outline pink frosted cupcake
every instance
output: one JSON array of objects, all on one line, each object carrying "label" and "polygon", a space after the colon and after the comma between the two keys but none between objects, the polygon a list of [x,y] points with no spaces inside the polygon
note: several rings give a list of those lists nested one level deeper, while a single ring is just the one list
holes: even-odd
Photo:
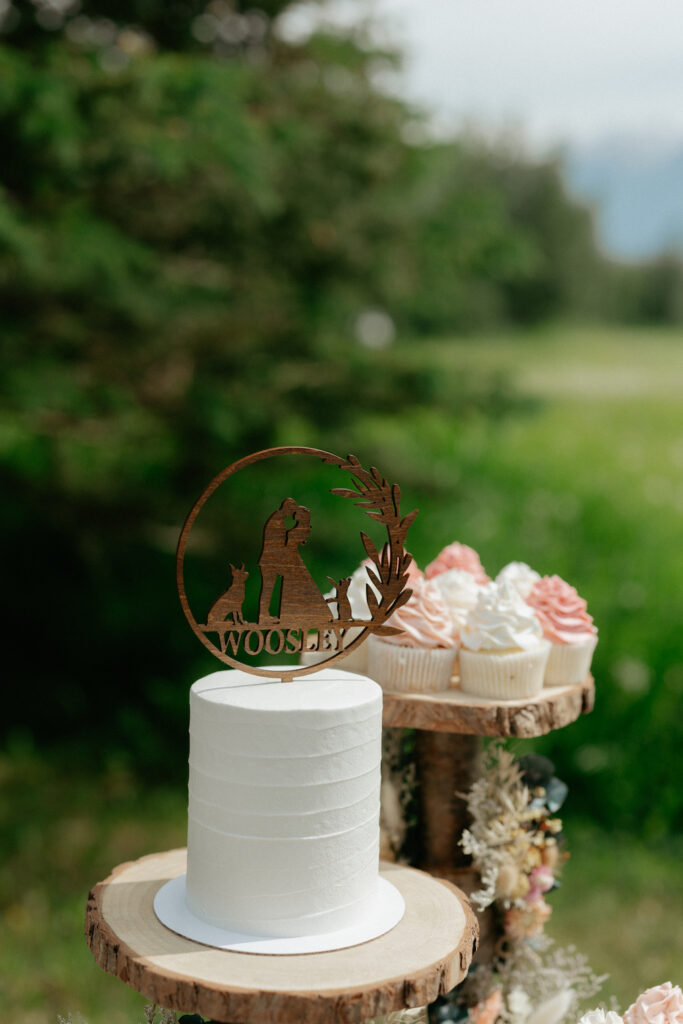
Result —
[{"label": "pink frosted cupcake", "polygon": [[464,693],[495,700],[520,699],[535,696],[542,690],[546,665],[551,644],[543,638],[542,629],[534,613],[510,583],[490,583],[481,589],[475,606],[469,613],[461,635],[461,646],[459,658],[461,688]]},{"label": "pink frosted cupcake", "polygon": [[402,629],[401,634],[382,638],[371,635],[368,644],[368,675],[389,692],[408,692],[431,693],[448,689],[451,683],[456,654],[456,641],[453,634],[451,617],[443,599],[434,585],[424,579],[416,579],[410,583],[413,591],[411,598],[389,618],[386,624]]},{"label": "pink frosted cupcake", "polygon": [[589,672],[593,653],[597,644],[597,629],[587,611],[586,601],[579,596],[576,590],[557,575],[542,577],[532,588],[526,600],[535,613],[542,627],[544,636],[552,643],[546,671],[545,685],[567,685],[582,682]]},{"label": "pink frosted cupcake", "polygon": [[479,556],[475,550],[456,541],[442,549],[436,558],[425,568],[425,576],[430,579],[452,569],[462,570],[471,574],[480,585],[487,584],[490,580],[481,563]]}]

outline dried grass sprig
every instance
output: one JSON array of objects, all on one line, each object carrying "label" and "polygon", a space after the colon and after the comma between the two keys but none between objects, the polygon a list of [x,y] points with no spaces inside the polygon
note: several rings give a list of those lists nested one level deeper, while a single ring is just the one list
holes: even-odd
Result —
[{"label": "dried grass sprig", "polygon": [[549,937],[542,935],[532,943],[516,943],[505,958],[492,964],[480,964],[477,969],[467,980],[468,998],[474,1001],[483,999],[496,989],[500,989],[504,999],[501,1019],[507,1024],[522,1024],[538,1007],[561,994],[566,994],[566,1009],[559,1021],[574,1022],[580,1015],[580,1007],[593,997],[602,987],[609,975],[597,975],[590,966],[586,957],[573,946],[559,948]]},{"label": "dried grass sprig", "polygon": [[[474,783],[467,794],[461,794],[466,801],[472,821],[471,826],[463,832],[460,843],[466,853],[470,855],[481,876],[482,882],[481,888],[471,896],[471,900],[480,911],[495,901],[499,873],[504,866],[509,865],[521,868],[534,839],[524,827],[530,798],[528,787],[523,782],[521,771],[511,752],[507,750],[502,742],[495,742],[487,748],[482,774]],[[506,898],[502,905],[511,906],[514,901]]]}]

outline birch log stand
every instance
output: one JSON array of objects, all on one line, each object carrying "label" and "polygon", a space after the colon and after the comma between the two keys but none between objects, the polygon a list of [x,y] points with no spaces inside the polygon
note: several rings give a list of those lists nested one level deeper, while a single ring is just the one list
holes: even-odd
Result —
[{"label": "birch log stand", "polygon": [[397,887],[406,901],[406,912],[399,924],[386,934],[362,945],[327,953],[276,956],[233,952],[204,946],[172,932],[157,920],[153,907],[153,897],[162,884],[186,870],[186,850],[177,850],[151,855],[118,867],[89,893],[85,923],[86,939],[98,964],[160,1006],[202,1015],[229,1024],[355,1024],[403,1008],[424,1006],[459,983],[466,976],[477,942],[477,922],[467,900],[454,886],[415,869],[392,864],[381,865],[381,873]]},{"label": "birch log stand", "polygon": [[[384,692],[383,723],[385,727],[415,728],[416,732],[416,764],[422,840],[422,855],[418,866],[436,877],[447,879],[469,894],[479,888],[479,878],[458,843],[462,831],[470,824],[466,804],[457,794],[467,792],[479,774],[484,737],[534,738],[566,726],[592,710],[594,701],[594,681],[590,675],[582,684],[546,687],[538,697],[498,702],[465,695],[457,688],[433,695]],[[479,916],[480,937],[479,956],[483,961],[491,957],[498,937],[495,933],[492,913],[490,909]]]}]

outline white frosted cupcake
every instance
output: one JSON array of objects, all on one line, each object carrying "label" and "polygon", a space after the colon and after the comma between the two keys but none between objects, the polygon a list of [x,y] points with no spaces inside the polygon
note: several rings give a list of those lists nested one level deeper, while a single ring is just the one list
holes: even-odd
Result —
[{"label": "white frosted cupcake", "polygon": [[458,569],[450,569],[433,577],[430,582],[438,589],[445,602],[451,616],[454,634],[458,639],[466,621],[468,613],[473,609],[477,601],[481,586],[469,571]]},{"label": "white frosted cupcake", "polygon": [[416,579],[410,582],[413,592],[411,598],[387,620],[387,624],[401,629],[401,635],[380,638],[372,634],[368,642],[368,675],[389,692],[432,693],[447,690],[451,684],[457,648],[448,609],[438,589],[427,580]]},{"label": "white frosted cupcake", "polygon": [[544,639],[541,627],[533,612],[510,583],[491,583],[481,589],[475,607],[469,612],[467,621],[461,633],[461,647],[459,656],[461,689],[464,693],[495,700],[518,699],[535,696],[542,690],[545,671],[551,644]]},{"label": "white frosted cupcake", "polygon": [[527,602],[535,613],[542,627],[544,636],[552,644],[545,675],[545,685],[568,685],[582,682],[589,673],[593,654],[597,643],[597,629],[587,611],[586,601],[579,596],[576,590],[557,575],[543,577],[535,584],[527,598]]},{"label": "white frosted cupcake", "polygon": [[499,584],[504,582],[511,583],[524,599],[526,599],[534,584],[541,579],[541,575],[525,563],[514,561],[507,564],[497,575],[495,582]]}]

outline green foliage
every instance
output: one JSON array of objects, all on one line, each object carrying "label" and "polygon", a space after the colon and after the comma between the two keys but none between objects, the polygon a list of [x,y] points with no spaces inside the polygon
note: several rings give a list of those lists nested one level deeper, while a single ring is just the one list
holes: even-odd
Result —
[{"label": "green foliage", "polygon": [[[187,681],[208,663],[186,630],[173,588],[173,547],[187,507],[217,470],[245,453],[273,444],[309,443],[376,462],[404,486],[407,509],[422,505],[432,553],[437,533],[444,541],[491,521],[493,508],[520,532],[519,505],[500,498],[518,486],[518,464],[477,457],[489,429],[509,437],[523,407],[496,363],[452,361],[450,345],[431,352],[425,334],[594,312],[614,273],[594,250],[587,213],[566,198],[556,163],[529,164],[513,149],[464,140],[450,144],[418,143],[423,127],[412,109],[376,88],[376,69],[395,59],[350,36],[318,34],[299,46],[287,46],[271,30],[258,46],[218,59],[190,43],[172,43],[133,5],[121,8],[121,18],[138,18],[152,42],[132,57],[116,24],[107,45],[127,57],[112,64],[107,48],[43,30],[39,43],[19,27],[0,51],[0,183],[0,287],[4,406],[0,414],[0,480],[12,500],[2,505],[6,578],[4,620],[18,647],[23,688],[11,687],[2,732],[27,734],[42,743],[63,743],[95,760],[121,750],[143,771],[183,775]],[[367,310],[386,311],[402,339],[387,348],[366,347],[356,323]],[[318,556],[325,573],[351,570],[332,515]],[[583,530],[602,536],[607,520],[586,483]],[[667,789],[665,823],[680,805]],[[632,816],[640,798],[633,793],[623,813]],[[468,499],[462,475],[479,481]],[[500,559],[513,555],[514,531]]]},{"label": "green foliage", "polygon": [[72,38],[94,40],[104,47],[111,43],[113,31],[118,27],[140,31],[160,49],[175,51],[200,51],[215,39],[210,30],[213,26],[224,35],[221,46],[226,50],[243,47],[251,30],[257,29],[259,36],[268,19],[275,17],[292,5],[292,0],[260,0],[257,9],[247,0],[177,0],[170,4],[162,0],[64,0],[60,3],[44,4],[37,0],[13,0],[0,15],[0,28],[13,46],[34,50],[50,44],[55,35],[65,33]]},{"label": "green foliage", "polygon": [[[29,708],[19,692],[4,729],[17,719],[36,735],[66,740],[82,734],[95,716],[109,725],[95,745],[124,747],[140,762],[164,770],[171,749],[147,733],[146,723],[157,716],[182,743],[184,694],[169,703],[162,681],[189,673],[191,660],[171,584],[173,542],[189,503],[218,469],[243,453],[281,441],[325,440],[344,433],[350,411],[365,409],[380,415],[438,404],[487,405],[492,388],[485,379],[475,390],[456,380],[445,388],[436,367],[426,367],[407,350],[372,351],[350,339],[350,323],[361,309],[387,299],[393,254],[401,243],[416,159],[401,135],[408,112],[373,88],[369,67],[374,56],[341,39],[315,37],[305,52],[273,46],[266,64],[164,53],[142,57],[114,75],[102,69],[95,54],[58,40],[35,56],[19,48],[0,49],[0,145],[13,157],[3,164],[0,200],[0,284],[5,406],[0,421],[0,474],[13,503],[2,510],[9,555],[6,570],[17,582],[6,619],[28,656],[21,672],[42,697]],[[25,608],[41,611],[39,627]]]},{"label": "green foliage", "polygon": [[393,443],[401,445],[401,478],[419,489],[422,512],[411,532],[411,548],[421,565],[453,537],[475,546],[491,576],[512,559],[523,560],[544,574],[557,573],[577,587],[595,618],[600,637],[594,660],[596,707],[592,714],[533,743],[533,749],[551,756],[571,791],[567,809],[613,829],[633,830],[652,841],[677,832],[683,819],[678,780],[683,733],[678,712],[683,684],[683,638],[680,628],[681,559],[677,557],[680,513],[683,353],[678,332],[567,330],[482,339],[476,344],[453,340],[424,348],[423,358],[441,360],[442,375],[495,365],[514,373],[517,387],[539,404],[528,414],[514,414],[499,422],[476,416],[458,427],[426,414],[412,426],[418,441],[394,440],[385,429],[363,428],[383,467],[400,456]]},{"label": "green foliage", "polygon": [[551,159],[533,164],[511,145],[490,146],[468,138],[462,142],[423,150],[415,195],[415,236],[410,247],[415,285],[403,302],[411,329],[432,332],[449,328],[473,329],[507,322],[534,323],[559,314],[589,318],[606,311],[605,284],[611,270],[596,248],[592,218],[586,209],[567,199],[559,163]]},{"label": "green foliage", "polygon": [[679,324],[683,322],[683,260],[677,252],[666,252],[645,264],[620,267],[615,275],[618,299],[617,307],[623,319],[642,323]]}]

